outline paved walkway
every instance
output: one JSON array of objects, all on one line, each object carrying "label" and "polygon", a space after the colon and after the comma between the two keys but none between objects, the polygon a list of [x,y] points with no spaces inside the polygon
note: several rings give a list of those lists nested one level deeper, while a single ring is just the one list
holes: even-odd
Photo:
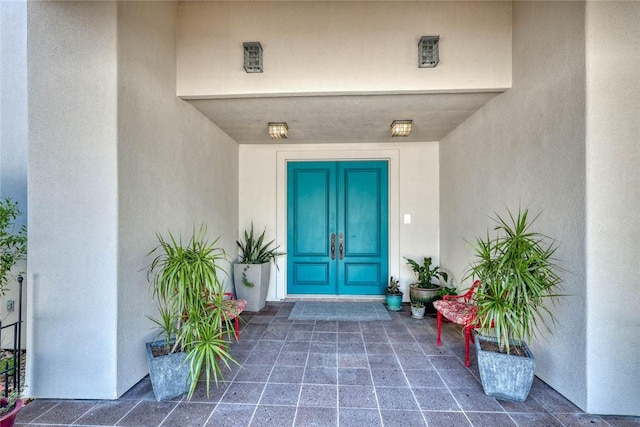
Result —
[{"label": "paved walkway", "polygon": [[463,338],[459,327],[446,323],[442,347],[435,346],[435,318],[412,319],[408,307],[392,314],[392,320],[363,322],[289,321],[287,317],[294,303],[269,303],[259,314],[246,314],[240,342],[232,346],[232,353],[241,365],[226,373],[227,383],[213,389],[211,396],[206,396],[203,384],[190,401],[155,402],[149,379],[144,379],[117,401],[77,401],[37,400],[30,403],[19,414],[16,425],[60,426],[198,426],[367,426],[491,426],[640,426],[640,418],[604,417],[587,415],[537,378],[525,403],[506,402],[487,397],[482,391],[474,358],[470,369],[463,365],[464,350]]}]

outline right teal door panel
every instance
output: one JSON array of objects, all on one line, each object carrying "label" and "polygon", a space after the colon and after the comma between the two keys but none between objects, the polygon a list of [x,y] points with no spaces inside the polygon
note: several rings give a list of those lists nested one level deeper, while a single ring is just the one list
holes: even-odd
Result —
[{"label": "right teal door panel", "polygon": [[348,162],[289,162],[287,169],[288,231],[287,242],[288,294],[380,295],[384,290],[387,278],[388,240],[388,184],[387,161],[352,161]]}]

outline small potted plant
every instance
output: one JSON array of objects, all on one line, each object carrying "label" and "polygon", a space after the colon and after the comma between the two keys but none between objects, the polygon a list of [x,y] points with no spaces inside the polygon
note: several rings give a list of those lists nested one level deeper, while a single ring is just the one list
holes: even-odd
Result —
[{"label": "small potted plant", "polygon": [[486,239],[478,238],[475,245],[476,259],[467,276],[478,279],[480,283],[475,296],[478,327],[487,336],[479,335],[475,341],[478,357],[478,366],[482,385],[486,394],[493,397],[523,402],[527,397],[533,381],[535,370],[535,360],[525,341],[530,340],[542,324],[551,333],[549,324],[554,318],[546,303],[560,297],[557,290],[562,280],[557,273],[560,269],[556,264],[553,257],[557,247],[554,240],[542,234],[529,230],[536,217],[530,222],[526,208],[515,216],[509,210],[509,219],[496,215],[495,238],[487,234]]},{"label": "small potted plant", "polygon": [[0,400],[0,427],[13,427],[15,420],[15,418],[22,407],[23,403],[20,391],[16,390],[9,393],[6,397],[2,397]]},{"label": "small potted plant", "polygon": [[433,282],[434,278],[442,282],[448,281],[448,274],[440,270],[438,266],[432,266],[432,257],[424,257],[422,264],[414,260],[405,257],[416,276],[417,281],[410,285],[410,297],[411,301],[421,301],[425,306],[425,310],[426,314],[434,314],[435,310],[432,303],[437,297],[442,287],[438,284]]},{"label": "small potted plant", "polygon": [[234,280],[235,290],[237,298],[247,301],[246,310],[256,312],[261,310],[265,305],[269,285],[271,269],[271,263],[275,263],[276,258],[285,254],[276,250],[280,247],[274,245],[274,240],[265,243],[265,238],[266,228],[258,237],[254,233],[254,226],[251,222],[251,228],[244,231],[244,238],[236,242],[239,249],[239,260],[234,266]]},{"label": "small potted plant", "polygon": [[387,287],[385,291],[385,296],[386,300],[387,308],[392,311],[399,311],[401,308],[403,293],[399,287],[399,281],[395,279],[391,276]]},{"label": "small potted plant", "polygon": [[412,317],[416,319],[422,319],[424,318],[425,310],[425,306],[423,302],[419,301],[412,301],[411,303],[411,307]]}]

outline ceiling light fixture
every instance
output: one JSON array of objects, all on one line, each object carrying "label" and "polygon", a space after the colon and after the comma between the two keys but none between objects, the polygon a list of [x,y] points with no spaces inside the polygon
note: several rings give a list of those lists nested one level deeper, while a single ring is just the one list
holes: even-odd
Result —
[{"label": "ceiling light fixture", "polygon": [[394,120],[391,125],[391,133],[392,137],[407,137],[411,133],[412,127],[412,120]]},{"label": "ceiling light fixture", "polygon": [[287,123],[283,122],[277,123],[268,123],[268,130],[269,136],[273,139],[286,139],[288,136],[288,128]]}]

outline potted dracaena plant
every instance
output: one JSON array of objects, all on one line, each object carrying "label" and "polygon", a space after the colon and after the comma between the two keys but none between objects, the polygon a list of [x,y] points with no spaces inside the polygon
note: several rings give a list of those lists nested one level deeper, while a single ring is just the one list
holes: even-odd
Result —
[{"label": "potted dracaena plant", "polygon": [[276,262],[276,258],[285,254],[276,250],[280,247],[274,245],[274,240],[265,242],[266,227],[258,237],[254,231],[254,226],[252,221],[250,229],[244,231],[244,238],[236,242],[239,249],[239,260],[234,266],[234,280],[235,290],[237,298],[247,301],[246,310],[256,312],[261,310],[265,305],[269,286],[271,270],[271,264]]},{"label": "potted dracaena plant", "polygon": [[418,301],[424,304],[426,314],[435,314],[435,310],[433,306],[433,301],[437,299],[442,288],[439,283],[434,283],[435,278],[441,283],[448,281],[448,273],[441,271],[437,265],[432,266],[432,257],[423,257],[422,265],[415,260],[404,257],[415,274],[417,281],[410,285],[410,298],[411,302]]},{"label": "potted dracaena plant", "polygon": [[495,235],[477,239],[475,244],[476,260],[470,268],[467,278],[472,277],[481,281],[475,296],[478,328],[485,335],[478,335],[476,341],[480,376],[485,393],[493,397],[521,402],[526,399],[533,381],[536,361],[526,343],[542,326],[551,333],[549,324],[555,318],[544,302],[556,300],[561,279],[557,273],[560,269],[553,258],[557,248],[554,240],[540,233],[531,231],[531,226],[539,215],[530,220],[527,208],[515,216],[509,210],[507,219],[496,215]]},{"label": "potted dracaena plant", "polygon": [[200,377],[204,372],[207,394],[209,394],[211,379],[217,384],[219,380],[224,380],[222,366],[229,368],[229,362],[236,363],[228,352],[233,330],[227,327],[234,306],[225,298],[222,277],[227,274],[220,263],[228,261],[225,251],[216,246],[218,239],[209,242],[206,237],[206,228],[203,224],[198,231],[194,228],[188,243],[168,232],[168,239],[157,233],[158,245],[147,254],[154,257],[147,271],[148,281],[158,308],[159,318],[151,318],[160,329],[159,338],[146,345],[152,386],[157,400],[164,400],[188,393],[189,398],[193,395]]}]

